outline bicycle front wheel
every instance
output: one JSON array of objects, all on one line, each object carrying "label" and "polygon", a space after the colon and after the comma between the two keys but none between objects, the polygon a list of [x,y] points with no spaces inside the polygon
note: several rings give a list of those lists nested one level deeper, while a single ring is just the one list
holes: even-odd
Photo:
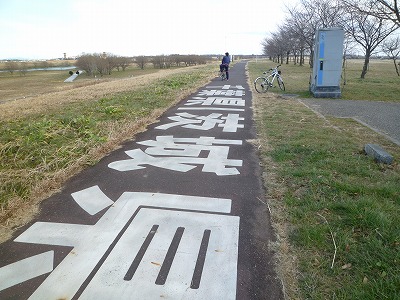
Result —
[{"label": "bicycle front wheel", "polygon": [[278,77],[277,79],[279,87],[282,91],[285,91],[285,86],[283,81],[281,77]]},{"label": "bicycle front wheel", "polygon": [[268,91],[269,85],[268,80],[266,78],[262,77],[258,77],[254,82],[254,84],[255,88],[258,93],[264,93]]}]

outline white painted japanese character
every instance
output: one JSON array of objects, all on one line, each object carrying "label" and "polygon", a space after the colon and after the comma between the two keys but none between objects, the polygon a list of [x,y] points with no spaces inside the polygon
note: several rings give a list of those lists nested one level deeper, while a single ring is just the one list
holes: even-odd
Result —
[{"label": "white painted japanese character", "polygon": [[231,209],[231,199],[225,199],[154,193],[126,192],[115,202],[102,193],[98,185],[72,194],[75,201],[83,208],[92,214],[107,209],[95,225],[88,225],[45,222],[36,222],[14,240],[20,243],[26,243],[67,246],[72,248],[68,255],[53,269],[54,251],[50,251],[24,259],[13,264],[0,268],[0,291],[4,289],[44,274],[50,273],[43,282],[28,299],[116,299],[155,299],[162,296],[169,299],[235,299],[236,293],[237,263],[239,231],[239,217],[227,215]]},{"label": "white painted japanese character", "polygon": [[208,130],[212,129],[216,126],[223,128],[223,132],[237,132],[237,128],[244,128],[244,126],[238,122],[245,119],[240,117],[239,118],[239,114],[227,114],[227,116],[222,116],[222,114],[216,113],[212,113],[206,116],[195,115],[188,113],[176,113],[177,116],[167,117],[174,122],[162,125],[155,127],[157,129],[166,130],[172,127],[179,126],[190,129],[201,130]]},{"label": "white painted japanese character", "polygon": [[183,105],[191,106],[189,105],[200,105],[209,106],[213,105],[230,106],[245,106],[245,100],[244,100],[240,98],[217,97],[206,97],[208,98],[200,97],[193,97],[192,99],[188,99],[187,103]]},{"label": "white painted japanese character", "polygon": [[224,90],[233,89],[237,89],[244,90],[244,87],[241,85],[225,85],[221,86],[207,86],[206,88],[222,89]]},{"label": "white painted japanese character", "polygon": [[[240,174],[236,167],[242,166],[242,160],[228,159],[228,156],[230,147],[225,145],[241,145],[243,141],[237,140],[222,140],[211,137],[189,138],[175,138],[172,136],[157,136],[155,140],[149,140],[137,143],[148,147],[144,152],[139,149],[124,152],[132,159],[118,161],[108,164],[110,168],[120,171],[125,171],[136,170],[145,168],[145,165],[150,165],[171,170],[182,172],[186,172],[193,169],[198,165],[203,165],[202,171],[214,173],[219,176],[234,175]],[[208,152],[208,157],[199,157],[202,151]]]},{"label": "white painted japanese character", "polygon": [[241,97],[245,95],[245,92],[242,90],[217,90],[213,89],[215,90],[203,90],[197,94],[200,96],[222,96],[231,97],[235,96],[237,97]]}]

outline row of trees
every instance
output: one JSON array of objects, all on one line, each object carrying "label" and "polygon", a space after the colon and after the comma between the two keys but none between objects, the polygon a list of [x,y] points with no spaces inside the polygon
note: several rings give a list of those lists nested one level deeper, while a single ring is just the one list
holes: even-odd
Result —
[{"label": "row of trees", "polygon": [[264,54],[283,63],[285,59],[287,64],[292,56],[294,64],[304,65],[306,55],[310,57],[309,64],[313,66],[313,56],[314,38],[317,28],[340,27],[345,30],[345,55],[354,49],[357,45],[363,49],[365,58],[361,78],[364,78],[367,72],[371,55],[378,49],[383,51],[393,59],[398,73],[396,61],[400,51],[400,43],[399,38],[387,38],[400,27],[400,16],[397,1],[376,0],[300,0],[298,5],[291,7],[287,7],[288,15],[276,33],[272,32],[269,37],[265,38],[262,43]]},{"label": "row of trees", "polygon": [[27,63],[22,61],[21,62],[15,61],[6,61],[4,69],[9,72],[12,76],[17,70],[20,75],[21,76],[25,76],[27,72],[28,68]]},{"label": "row of trees", "polygon": [[191,55],[174,55],[144,56],[140,56],[132,58],[129,57],[117,56],[108,53],[98,54],[84,54],[77,58],[76,67],[85,71],[89,75],[94,75],[98,74],[102,76],[106,74],[110,75],[113,70],[124,71],[129,65],[136,64],[139,68],[144,69],[147,64],[152,64],[154,68],[169,68],[173,66],[188,66],[200,64],[205,64],[207,60],[207,56]]},{"label": "row of trees", "polygon": [[[12,60],[7,60],[6,62],[5,60],[3,70],[7,71],[12,75],[18,72],[21,76],[26,74],[30,69],[45,69],[50,68],[55,66],[51,62],[47,61],[32,61]],[[63,66],[69,66],[68,62],[67,64],[63,64]]]},{"label": "row of trees", "polygon": [[107,74],[110,75],[113,69],[120,70],[120,69],[125,70],[127,66],[129,66],[131,62],[129,58],[105,53],[101,54],[84,54],[79,57],[74,65],[78,68],[85,71],[89,75],[96,75],[97,73],[102,76]]},{"label": "row of trees", "polygon": [[185,66],[189,66],[201,64],[205,64],[210,57],[198,55],[185,55],[173,54],[175,55],[170,55],[148,56],[140,56],[133,58],[133,63],[135,63],[139,68],[143,69],[148,64],[152,64],[154,68],[161,68],[159,69],[167,68]]}]

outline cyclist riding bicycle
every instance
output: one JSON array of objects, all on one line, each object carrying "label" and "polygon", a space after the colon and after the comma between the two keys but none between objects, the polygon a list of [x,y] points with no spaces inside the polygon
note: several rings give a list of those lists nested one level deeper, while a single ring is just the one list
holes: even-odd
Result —
[{"label": "cyclist riding bicycle", "polygon": [[220,72],[221,72],[225,71],[226,75],[226,80],[230,79],[229,78],[229,67],[230,61],[231,63],[230,57],[228,52],[226,52],[224,57],[222,59],[222,63],[220,65]]}]

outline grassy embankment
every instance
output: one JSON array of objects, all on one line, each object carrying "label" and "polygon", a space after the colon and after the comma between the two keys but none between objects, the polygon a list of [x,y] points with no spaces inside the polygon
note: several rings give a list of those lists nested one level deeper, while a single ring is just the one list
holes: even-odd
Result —
[{"label": "grassy embankment", "polygon": [[[12,73],[5,71],[0,73],[0,103],[28,97],[32,97],[48,93],[69,90],[84,86],[93,85],[107,81],[154,73],[159,70],[149,67],[142,70],[130,65],[125,71],[113,71],[111,75],[106,75],[102,77],[98,76],[94,78],[83,73],[72,83],[64,83],[63,81],[69,77],[69,70],[59,71],[52,70],[40,71],[31,71],[27,72],[23,76],[18,70]],[[75,61],[51,61],[45,65],[52,67],[56,67],[73,65]],[[0,70],[4,70],[6,66],[5,62],[0,62]],[[30,68],[41,67],[40,65],[36,66],[32,63],[28,63],[27,67]],[[72,71],[76,71],[78,69],[72,69]]]},{"label": "grassy embankment", "polygon": [[[69,84],[63,83],[69,72],[60,72],[44,71],[20,77],[14,75],[13,88],[24,97],[31,95],[32,89],[49,92],[36,96],[0,104],[0,190],[1,222],[8,224],[1,229],[7,231],[2,233],[5,237],[9,236],[11,226],[21,224],[31,216],[37,202],[58,189],[66,179],[87,165],[94,163],[124,140],[132,138],[136,132],[144,129],[146,125],[152,122],[166,109],[215,76],[215,65],[200,66],[159,71],[152,69],[143,71],[152,74],[139,76],[144,72],[140,70],[127,70],[125,78],[115,80],[122,72],[106,79],[96,80],[84,75],[78,77],[76,83]],[[32,82],[33,88],[26,87],[25,82]],[[1,77],[0,84],[4,84]],[[53,87],[48,90],[54,81]]]},{"label": "grassy embankment", "polygon": [[[274,245],[278,261],[277,267],[284,284],[287,299],[400,299],[400,147],[351,119],[322,118],[294,99],[286,99],[271,93],[261,94],[254,93],[256,117],[260,143],[260,154],[264,162],[268,204],[271,210],[273,223],[279,240]],[[373,61],[365,81],[360,80],[361,61],[349,61],[347,72],[347,84],[344,89],[343,98],[388,101],[399,101],[400,80],[391,69],[391,62]],[[307,96],[309,68],[283,64],[282,69],[287,92]],[[394,156],[395,162],[391,165],[378,164],[364,154],[362,150],[365,143],[378,143]],[[249,63],[250,82],[273,65],[272,62]]]},{"label": "grassy embankment", "polygon": [[[341,84],[342,94],[342,99],[349,100],[368,100],[381,101],[400,102],[400,78],[396,73],[392,61],[386,60],[371,60],[369,70],[364,80],[360,78],[363,60],[348,60],[342,76]],[[302,97],[311,97],[308,89],[310,77],[312,71],[309,67],[308,63],[302,67],[293,65],[292,62],[288,65],[284,64],[280,67],[286,88],[286,93],[297,94]],[[259,63],[254,63],[254,67],[255,77],[261,76],[263,71],[265,71],[272,67],[276,67],[277,63],[259,61]],[[278,92],[279,88],[274,88],[273,91]]]}]

